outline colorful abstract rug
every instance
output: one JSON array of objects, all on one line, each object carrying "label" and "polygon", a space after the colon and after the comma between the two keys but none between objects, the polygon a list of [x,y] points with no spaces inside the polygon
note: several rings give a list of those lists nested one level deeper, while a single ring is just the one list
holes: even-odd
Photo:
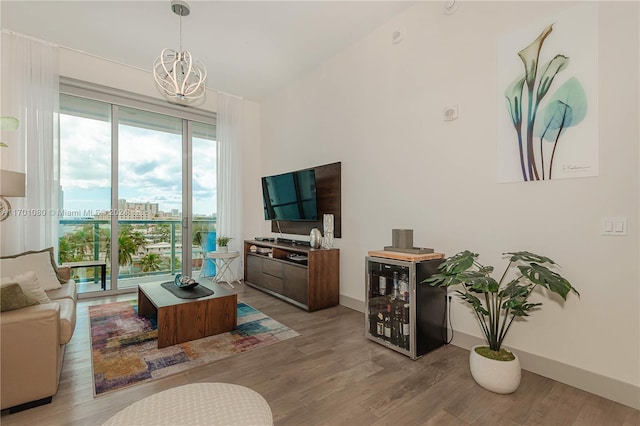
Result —
[{"label": "colorful abstract rug", "polygon": [[89,307],[94,387],[95,396],[136,384],[172,375],[237,354],[282,341],[299,335],[298,333],[246,304],[237,303],[237,328],[230,332],[160,349],[157,348],[157,324],[153,321],[137,315],[137,300],[92,306]]}]

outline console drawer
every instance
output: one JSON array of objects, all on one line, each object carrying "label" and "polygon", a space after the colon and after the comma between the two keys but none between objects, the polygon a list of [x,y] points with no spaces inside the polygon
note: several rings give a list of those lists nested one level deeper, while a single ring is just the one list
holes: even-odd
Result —
[{"label": "console drawer", "polygon": [[282,278],[283,274],[282,269],[283,266],[281,262],[269,259],[266,259],[263,263],[262,270],[264,274],[267,274],[275,277]]},{"label": "console drawer", "polygon": [[262,286],[265,288],[278,293],[283,293],[283,280],[280,278],[272,276],[267,274],[263,274],[262,278]]},{"label": "console drawer", "polygon": [[258,256],[254,255],[248,255],[246,259],[246,280],[258,286],[262,286],[262,278],[263,274],[262,270],[263,266],[263,259]]},{"label": "console drawer", "polygon": [[288,297],[296,301],[306,305],[308,304],[308,291],[307,268],[293,265],[284,265],[283,272],[283,294]]}]

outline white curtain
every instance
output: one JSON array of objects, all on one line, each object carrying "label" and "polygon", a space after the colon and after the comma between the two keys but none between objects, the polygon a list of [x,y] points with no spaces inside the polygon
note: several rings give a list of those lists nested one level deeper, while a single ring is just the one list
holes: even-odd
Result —
[{"label": "white curtain", "polygon": [[16,116],[21,123],[11,139],[10,149],[3,153],[2,168],[26,173],[26,198],[12,200],[15,208],[25,209],[24,214],[11,216],[2,223],[2,253],[8,254],[53,247],[57,255],[59,192],[59,158],[58,123],[59,85],[58,48],[48,43],[38,41],[16,34],[2,32],[2,116]]},{"label": "white curtain", "polygon": [[[242,119],[243,103],[242,99],[228,94],[218,93],[218,107],[216,119],[216,131],[218,151],[217,160],[217,234],[233,237],[229,248],[243,252],[242,211]],[[234,262],[231,267],[238,277],[240,275],[240,262]]]}]

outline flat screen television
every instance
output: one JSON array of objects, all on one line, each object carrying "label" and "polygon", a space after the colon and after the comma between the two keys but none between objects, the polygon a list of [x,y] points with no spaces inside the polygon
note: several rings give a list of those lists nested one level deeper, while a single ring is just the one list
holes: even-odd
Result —
[{"label": "flat screen television", "polygon": [[262,188],[263,194],[264,216],[266,220],[287,221],[318,221],[318,214],[316,194],[315,169],[307,169],[298,171],[285,173],[277,175],[262,177]]}]

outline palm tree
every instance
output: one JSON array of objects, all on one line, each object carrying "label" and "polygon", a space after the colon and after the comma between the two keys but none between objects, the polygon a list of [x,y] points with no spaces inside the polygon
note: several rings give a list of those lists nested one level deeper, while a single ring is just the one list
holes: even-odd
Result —
[{"label": "palm tree", "polygon": [[[138,231],[132,231],[131,226],[125,226],[121,228],[118,237],[118,265],[123,266],[132,263],[133,257],[138,251],[140,247],[145,247],[145,242],[144,235]],[[106,247],[106,259],[108,262],[111,257],[111,251],[110,240],[108,240]]]},{"label": "palm tree", "polygon": [[159,242],[170,242],[171,234],[171,228],[169,224],[160,224],[156,226],[156,231],[158,238]]},{"label": "palm tree", "polygon": [[91,259],[93,259],[94,245],[100,243],[95,238],[93,225],[84,225],[74,231],[59,238],[59,259],[61,263]]},{"label": "palm tree", "polygon": [[146,255],[141,259],[141,266],[143,272],[150,272],[157,271],[161,269],[162,260],[160,255],[155,253],[150,253]]}]

